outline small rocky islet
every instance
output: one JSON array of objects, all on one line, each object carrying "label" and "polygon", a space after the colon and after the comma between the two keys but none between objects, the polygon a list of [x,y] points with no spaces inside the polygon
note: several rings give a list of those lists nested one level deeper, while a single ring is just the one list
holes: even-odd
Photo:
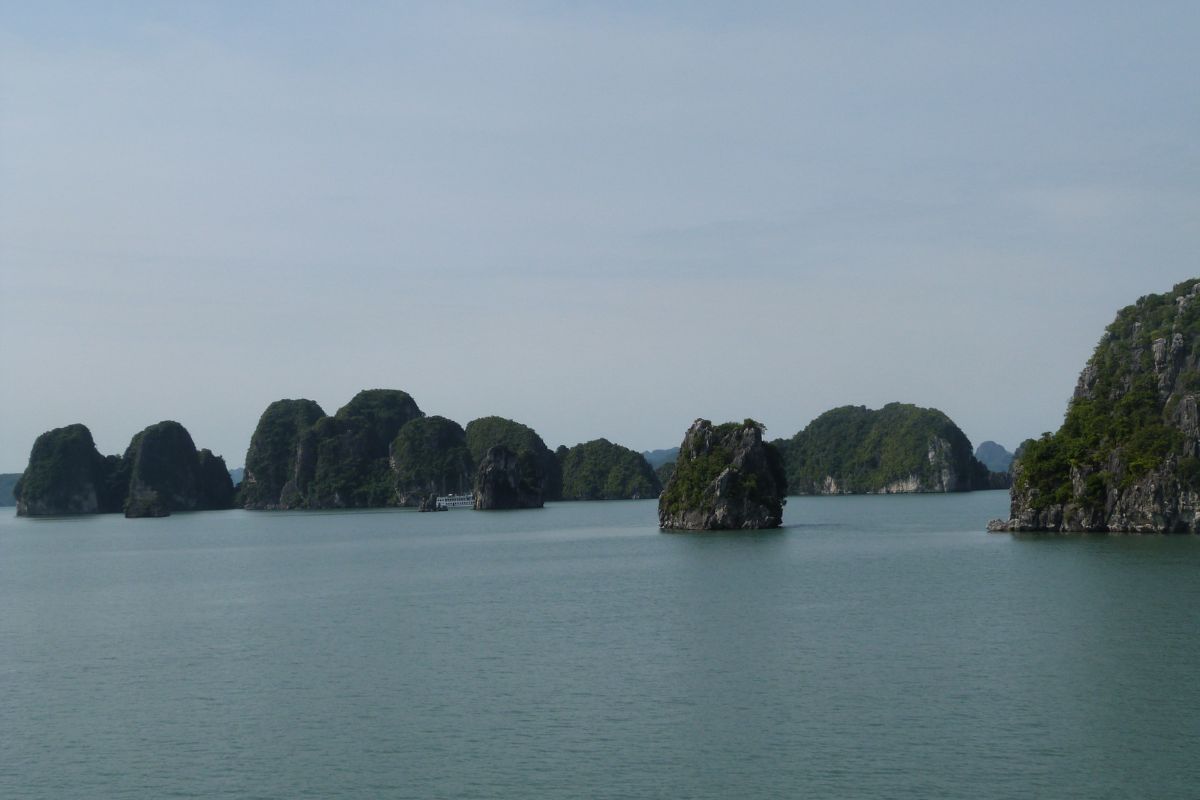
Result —
[{"label": "small rocky islet", "polygon": [[697,419],[688,430],[680,446],[674,469],[659,498],[658,513],[660,528],[667,530],[749,530],[781,527],[787,484],[782,457],[777,447],[763,440],[764,427],[753,420],[715,425],[705,419]]}]

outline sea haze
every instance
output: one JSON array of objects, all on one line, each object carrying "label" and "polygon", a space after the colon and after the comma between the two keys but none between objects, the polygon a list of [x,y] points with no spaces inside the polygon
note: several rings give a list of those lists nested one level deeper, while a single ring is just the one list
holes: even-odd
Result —
[{"label": "sea haze", "polygon": [[659,534],[653,502],[556,503],[542,510],[513,512],[197,513],[135,522],[115,516],[44,520],[0,518],[0,717],[0,797],[459,798],[620,797],[763,798],[1195,797],[1200,696],[1193,670],[1200,661],[1200,541],[1193,537],[1018,538],[982,533],[983,522],[1007,509],[1006,492],[950,496],[791,498],[782,531],[747,534]]}]

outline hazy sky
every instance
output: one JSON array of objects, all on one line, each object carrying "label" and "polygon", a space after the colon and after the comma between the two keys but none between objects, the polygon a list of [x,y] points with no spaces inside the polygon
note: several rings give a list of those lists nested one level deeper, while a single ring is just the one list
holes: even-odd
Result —
[{"label": "hazy sky", "polygon": [[461,421],[498,413],[534,426],[551,447],[602,437],[639,449],[675,446],[693,418],[760,419],[774,436],[789,436],[831,406],[902,401],[944,409],[975,443],[991,438],[1009,446],[1058,425],[1078,372],[1117,308],[1200,272],[1200,3],[1174,3],[428,3],[0,3],[0,333],[5,361],[0,392],[0,471],[20,471],[39,432],[77,421],[89,425],[103,453],[121,452],[136,431],[163,418],[182,421],[197,442],[241,466],[256,419],[272,399],[308,396],[332,413],[362,387],[404,388],[424,411]]}]

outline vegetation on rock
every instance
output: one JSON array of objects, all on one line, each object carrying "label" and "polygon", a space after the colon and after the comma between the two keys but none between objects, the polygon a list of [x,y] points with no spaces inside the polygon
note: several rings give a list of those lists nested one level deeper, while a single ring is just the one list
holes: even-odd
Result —
[{"label": "vegetation on rock", "polygon": [[502,446],[516,454],[520,466],[522,482],[529,488],[538,487],[538,491],[545,500],[557,500],[562,498],[562,473],[556,456],[533,429],[520,423],[496,416],[489,416],[471,421],[465,428],[466,442],[474,464],[479,465],[492,447]]},{"label": "vegetation on rock", "polygon": [[222,459],[207,450],[197,452],[188,431],[177,422],[165,421],[149,427],[134,436],[123,457],[100,455],[86,426],[77,424],[43,433],[34,444],[28,467],[17,485],[18,514],[30,516],[81,513],[109,513],[124,510],[128,516],[163,516],[175,510],[194,510],[232,507],[233,488]]},{"label": "vegetation on rock", "polygon": [[761,439],[765,428],[753,420],[714,426],[707,420],[697,419],[689,429],[681,445],[674,471],[659,498],[659,526],[668,529],[702,530],[769,528],[781,525],[786,482],[783,460],[777,448]]},{"label": "vegetation on rock", "polygon": [[242,504],[247,508],[272,508],[280,505],[284,488],[295,476],[298,452],[302,434],[317,421],[325,417],[325,413],[316,402],[305,399],[286,399],[272,402],[261,416],[252,436],[246,458],[244,478],[240,490]]},{"label": "vegetation on rock", "polygon": [[1082,371],[1060,430],[1023,444],[1014,467],[1011,519],[994,527],[1015,530],[1100,531],[1195,531],[1200,529],[1200,297],[1200,282],[1194,279],[1176,285],[1170,293],[1145,296],[1117,313]]},{"label": "vegetation on rock", "polygon": [[662,487],[654,472],[641,454],[601,438],[569,448],[559,448],[558,458],[562,471],[562,498],[569,500],[595,500],[649,498],[657,497]]},{"label": "vegetation on rock", "polygon": [[231,508],[233,501],[233,486],[223,460],[206,449],[198,452],[188,431],[177,421],[164,421],[148,427],[134,436],[122,459],[123,472],[128,476],[128,490],[122,506],[127,517],[164,516],[172,512]]},{"label": "vegetation on rock", "polygon": [[430,495],[465,494],[471,492],[476,463],[472,460],[463,428],[455,422],[440,416],[431,416],[413,420],[402,427],[391,445],[391,461],[398,504],[405,506],[417,506]]},{"label": "vegetation on rock", "polygon": [[833,494],[961,491],[989,487],[988,470],[973,455],[970,443],[964,433],[941,411],[892,402],[877,411],[858,406],[840,407],[824,413],[789,440],[778,440],[774,443],[785,453],[789,491],[799,494]]},{"label": "vegetation on rock", "polygon": [[395,504],[395,482],[389,459],[390,446],[404,424],[424,416],[409,394],[398,390],[373,389],[361,391],[332,417],[325,416],[317,404],[308,400],[285,400],[272,403],[259,421],[246,460],[246,475],[242,489],[242,501],[247,508],[354,508],[387,506]]},{"label": "vegetation on rock", "polygon": [[90,430],[82,424],[74,424],[42,433],[35,442],[31,451],[29,463],[15,487],[18,516],[29,516],[111,512],[120,510],[126,487],[121,481],[120,460],[114,456],[106,458],[97,451]]}]

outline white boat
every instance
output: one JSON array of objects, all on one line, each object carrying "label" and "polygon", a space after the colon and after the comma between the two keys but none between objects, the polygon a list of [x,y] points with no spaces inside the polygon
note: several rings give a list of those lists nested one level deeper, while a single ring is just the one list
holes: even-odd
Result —
[{"label": "white boat", "polygon": [[473,494],[449,494],[451,495],[439,496],[435,499],[438,507],[449,509],[462,508],[474,508],[474,498]]}]

